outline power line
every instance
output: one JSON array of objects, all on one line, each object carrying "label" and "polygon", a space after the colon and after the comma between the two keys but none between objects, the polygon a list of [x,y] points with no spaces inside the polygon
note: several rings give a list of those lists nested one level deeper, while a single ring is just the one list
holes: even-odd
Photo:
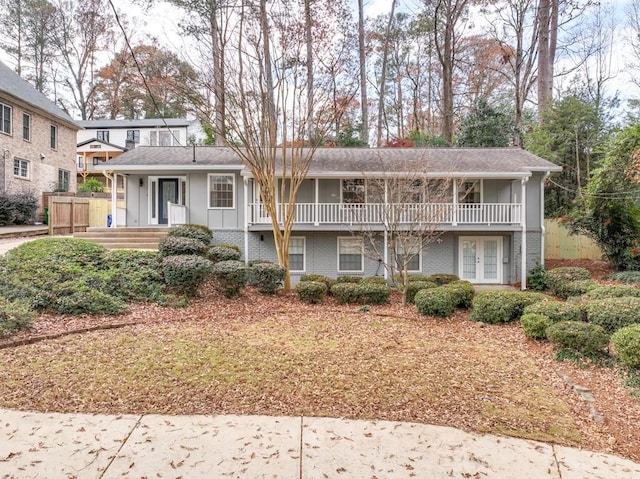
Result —
[{"label": "power line", "polygon": [[569,188],[554,181],[550,179],[546,180],[554,185],[559,188],[574,194],[593,198],[604,199],[625,199],[634,198],[635,196],[640,197],[640,189],[631,190],[627,191],[618,191],[610,193],[604,193],[593,194],[586,192],[574,189]]}]

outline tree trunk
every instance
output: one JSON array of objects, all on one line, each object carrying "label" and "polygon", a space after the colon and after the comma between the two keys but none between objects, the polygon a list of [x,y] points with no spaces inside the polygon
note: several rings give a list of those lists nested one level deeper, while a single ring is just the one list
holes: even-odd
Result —
[{"label": "tree trunk", "polygon": [[223,54],[220,45],[220,31],[217,18],[217,9],[215,5],[210,12],[210,18],[213,64],[215,107],[214,141],[216,145],[220,146],[226,144],[225,119],[225,101],[224,97],[225,93],[224,86],[225,81],[224,76],[224,62],[222,56]]},{"label": "tree trunk", "polygon": [[358,11],[359,15],[358,28],[359,56],[360,78],[361,102],[361,116],[362,116],[360,132],[360,139],[367,144],[369,141],[368,105],[367,90],[367,83],[366,60],[364,26],[364,11],[363,0],[358,0]]},{"label": "tree trunk", "polygon": [[309,138],[310,141],[316,141],[314,138],[314,113],[313,109],[314,101],[314,82],[313,59],[313,40],[312,33],[311,0],[304,0],[305,18],[305,35],[307,71],[307,115]]},{"label": "tree trunk", "polygon": [[384,104],[386,88],[386,78],[389,48],[389,40],[391,28],[394,19],[396,3],[396,0],[392,0],[391,8],[385,34],[385,39],[383,49],[383,56],[382,60],[380,84],[379,91],[378,114],[377,132],[376,141],[377,147],[381,146],[382,140],[382,127],[384,115],[385,113]]}]

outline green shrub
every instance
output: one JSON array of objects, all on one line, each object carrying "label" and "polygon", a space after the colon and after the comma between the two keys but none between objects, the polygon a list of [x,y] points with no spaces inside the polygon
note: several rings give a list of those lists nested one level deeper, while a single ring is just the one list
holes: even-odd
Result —
[{"label": "green shrub", "polygon": [[613,334],[611,338],[611,341],[615,348],[618,355],[619,360],[623,365],[633,369],[640,369],[640,324],[634,324],[620,329]]},{"label": "green shrub", "polygon": [[542,301],[548,301],[551,299],[544,294],[532,292],[490,291],[485,291],[477,294],[474,298],[472,304],[473,309],[471,315],[471,320],[492,324],[504,322],[509,322],[520,317],[525,307],[531,304]]},{"label": "green shrub", "polygon": [[357,303],[359,299],[357,289],[357,284],[349,282],[336,282],[331,288],[331,294],[335,297],[338,302],[342,304]]},{"label": "green shrub", "polygon": [[387,304],[392,288],[385,284],[381,284],[374,282],[368,282],[364,281],[357,284],[355,291],[359,303],[366,304]]},{"label": "green shrub", "polygon": [[220,262],[213,264],[212,272],[223,292],[228,297],[234,297],[238,295],[245,284],[247,275],[247,267],[242,261],[229,260]]},{"label": "green shrub", "polygon": [[[236,261],[240,260],[240,252],[235,249],[230,248],[226,246],[210,246],[207,251],[207,258],[216,263],[222,261],[228,261],[232,260]],[[260,264],[255,262],[251,264]]]},{"label": "green shrub", "polygon": [[531,290],[538,291],[543,291],[547,289],[546,274],[544,265],[538,264],[530,270],[527,276],[527,285]]},{"label": "green shrub", "polygon": [[423,289],[429,289],[439,287],[435,282],[427,281],[411,281],[407,284],[406,291],[406,301],[411,304],[414,303],[415,296],[417,292]]},{"label": "green shrub", "polygon": [[102,291],[89,288],[85,285],[80,285],[72,282],[65,284],[60,284],[57,290],[58,293],[49,305],[49,309],[61,314],[79,315],[80,314],[120,314],[126,311],[127,305],[123,300]]},{"label": "green shrub", "polygon": [[545,280],[548,288],[555,294],[562,296],[559,293],[560,289],[564,284],[575,281],[588,280],[590,279],[590,274],[588,270],[578,267],[560,267],[545,271]]},{"label": "green shrub", "polygon": [[438,287],[436,288],[419,290],[415,297],[414,302],[418,311],[419,312],[424,315],[444,317],[450,316],[454,311],[456,304],[456,299],[453,293],[447,289],[442,287]]},{"label": "green shrub", "polygon": [[101,245],[85,240],[70,238],[44,238],[25,243],[11,250],[6,254],[9,266],[30,268],[44,265],[48,268],[57,264],[72,265],[83,267],[103,268],[107,250]]},{"label": "green shrub", "polygon": [[549,340],[560,347],[586,354],[593,354],[603,350],[609,345],[609,336],[605,330],[599,325],[578,321],[561,321],[548,327],[546,331]]},{"label": "green shrub", "polygon": [[[240,248],[238,245],[231,243],[222,243],[216,246],[218,246],[233,249],[237,251],[239,253],[241,252]],[[267,260],[262,260],[258,259],[259,260],[252,260],[255,262],[271,262]]]},{"label": "green shrub", "polygon": [[165,257],[162,263],[162,267],[166,283],[171,287],[175,288],[189,295],[195,294],[198,286],[204,281],[209,278],[212,273],[213,265],[209,260],[200,256],[192,255],[178,255]]},{"label": "green shrub", "polygon": [[274,263],[257,263],[250,267],[249,266],[248,274],[251,278],[253,284],[257,285],[259,293],[268,294],[274,294],[278,287],[282,286],[286,273],[286,269]]},{"label": "green shrub", "polygon": [[542,314],[526,313],[521,316],[520,321],[525,335],[533,339],[546,339],[546,329],[553,324],[552,320],[548,317]]},{"label": "green shrub", "polygon": [[592,280],[588,279],[589,280],[579,280],[562,283],[559,283],[556,287],[553,292],[558,296],[562,298],[567,299],[571,297],[580,296],[597,287],[598,283]]},{"label": "green shrub", "polygon": [[566,302],[556,301],[542,301],[526,306],[523,311],[523,314],[528,314],[543,315],[549,318],[552,323],[563,321],[582,321],[585,315],[584,311],[580,305]]},{"label": "green shrub", "polygon": [[112,250],[107,253],[106,262],[110,272],[110,277],[107,288],[111,294],[127,301],[164,301],[164,283],[162,267],[158,253],[153,251],[127,250]]},{"label": "green shrub", "polygon": [[[422,282],[429,281],[435,283],[435,281],[432,281],[428,275],[418,274],[413,274],[408,276],[408,282]],[[394,276],[394,281],[398,282],[401,281],[401,277],[397,274],[397,280]]]},{"label": "green shrub", "polygon": [[173,228],[169,231],[168,236],[173,237],[182,237],[194,239],[201,241],[207,246],[211,243],[213,236],[212,230],[203,225],[193,224],[185,224]]},{"label": "green shrub", "polygon": [[8,332],[20,329],[28,326],[33,317],[33,312],[25,302],[21,301],[10,301],[0,296],[0,337]]},{"label": "green shrub", "polygon": [[95,178],[87,178],[82,182],[77,185],[77,190],[79,193],[100,192],[104,192],[104,184]]},{"label": "green shrub", "polygon": [[381,276],[369,276],[371,277],[366,277],[362,278],[361,283],[366,283],[383,285],[387,285],[388,284],[387,279]]},{"label": "green shrub", "polygon": [[161,257],[179,256],[190,255],[205,256],[207,253],[208,247],[206,243],[198,239],[180,236],[167,236],[160,240],[158,249]]},{"label": "green shrub", "polygon": [[338,276],[336,280],[336,283],[359,283],[363,278],[359,276],[341,275],[343,276]]},{"label": "green shrub", "polygon": [[33,192],[19,193],[9,193],[3,190],[0,193],[0,226],[11,225],[18,225],[29,224],[34,221],[36,212],[38,207],[38,199]]},{"label": "green shrub", "polygon": [[583,294],[585,299],[601,299],[619,297],[640,297],[640,288],[628,285],[609,285],[605,286],[597,286]]},{"label": "green shrub", "polygon": [[460,281],[455,281],[445,285],[443,287],[447,289],[453,293],[456,303],[456,308],[461,308],[468,309],[472,304],[473,299],[475,295],[475,290],[474,285],[467,281]]},{"label": "green shrub", "polygon": [[314,304],[321,303],[327,293],[327,286],[324,282],[316,281],[302,281],[296,285],[296,291],[300,300],[304,302]]},{"label": "green shrub", "polygon": [[619,298],[608,298],[590,301],[584,305],[587,313],[587,321],[591,323],[599,325],[609,332],[612,333],[626,326],[640,322],[640,298],[630,297],[623,297]]},{"label": "green shrub", "polygon": [[459,281],[460,279],[458,276],[453,274],[438,273],[427,276],[426,280],[435,282],[438,286],[443,285],[456,281]]},{"label": "green shrub", "polygon": [[305,274],[300,277],[300,282],[315,281],[324,283],[327,287],[327,294],[329,294],[332,286],[336,283],[335,279],[323,275],[317,274]]},{"label": "green shrub", "polygon": [[617,272],[610,275],[609,278],[613,280],[619,281],[625,283],[640,283],[640,271],[623,271],[621,272]]}]

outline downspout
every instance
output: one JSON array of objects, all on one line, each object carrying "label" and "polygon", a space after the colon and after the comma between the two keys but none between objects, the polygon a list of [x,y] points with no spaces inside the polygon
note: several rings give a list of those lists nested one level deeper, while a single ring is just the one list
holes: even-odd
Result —
[{"label": "downspout", "polygon": [[550,175],[550,171],[546,171],[541,180],[540,191],[540,213],[541,235],[541,242],[540,263],[543,267],[545,263],[545,239],[546,235],[545,218],[545,199],[544,184],[546,180]]},{"label": "downspout", "polygon": [[112,220],[111,227],[113,228],[117,227],[117,182],[116,184],[117,178],[117,174],[112,172],[112,174],[106,171],[102,171],[104,176],[111,181],[111,210]]},{"label": "downspout", "polygon": [[529,180],[529,177],[524,177],[521,181],[521,196],[522,194],[521,205],[522,211],[521,218],[522,228],[521,251],[521,290],[526,290],[527,288],[526,280],[527,274],[527,224],[526,220],[527,212],[526,207],[527,203],[526,198],[526,186]]},{"label": "downspout", "polygon": [[243,221],[244,229],[244,260],[246,265],[248,265],[249,259],[249,237],[248,233],[249,215],[249,211],[248,184],[248,178],[244,176],[243,181],[244,209],[244,223]]},{"label": "downspout", "polygon": [[[389,274],[389,262],[388,257],[389,259],[388,246],[389,241],[388,234],[388,225],[384,229],[383,242],[384,240],[384,277],[388,282],[389,278],[388,276]],[[388,187],[387,178],[384,181],[384,194],[385,208],[389,208],[388,195]],[[387,216],[387,221],[389,219]],[[383,217],[383,221],[385,220]]]}]

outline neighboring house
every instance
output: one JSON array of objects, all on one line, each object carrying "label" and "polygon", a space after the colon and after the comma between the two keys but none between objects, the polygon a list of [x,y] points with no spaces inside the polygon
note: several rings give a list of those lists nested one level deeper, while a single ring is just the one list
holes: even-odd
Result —
[{"label": "neighboring house", "polygon": [[0,171],[0,188],[10,192],[32,192],[41,200],[43,192],[60,191],[75,191],[76,185],[75,167],[76,163],[76,133],[80,127],[73,119],[4,64],[0,62],[0,158],[3,162]]},{"label": "neighboring house", "polygon": [[78,182],[82,182],[87,178],[92,177],[97,179],[109,187],[103,174],[95,168],[123,152],[141,146],[185,146],[194,138],[201,138],[201,132],[199,123],[193,120],[181,119],[141,119],[139,120],[97,120],[77,121],[84,128],[77,133],[77,172]]},{"label": "neighboring house", "polygon": [[[441,213],[437,221],[442,235],[422,251],[412,267],[412,273],[454,273],[474,283],[514,284],[525,280],[527,270],[544,260],[544,178],[551,172],[560,171],[560,167],[519,148],[485,149],[321,148],[317,150],[308,174],[297,195],[296,218],[290,249],[293,280],[305,273],[364,275],[383,274],[378,261],[365,255],[358,233],[361,221],[376,229],[384,196],[370,194],[368,184],[378,178],[390,175],[414,177],[417,171],[428,182],[448,181],[451,185],[451,195],[436,205],[425,200],[421,191],[416,191],[414,211],[437,207]],[[270,220],[266,215],[250,172],[231,149],[223,147],[137,148],[112,159],[107,166],[117,176],[123,175],[126,183],[126,209],[119,211],[117,226],[147,226],[186,223],[205,224],[214,231],[215,243],[235,243],[241,248],[244,259],[276,259]]]}]

